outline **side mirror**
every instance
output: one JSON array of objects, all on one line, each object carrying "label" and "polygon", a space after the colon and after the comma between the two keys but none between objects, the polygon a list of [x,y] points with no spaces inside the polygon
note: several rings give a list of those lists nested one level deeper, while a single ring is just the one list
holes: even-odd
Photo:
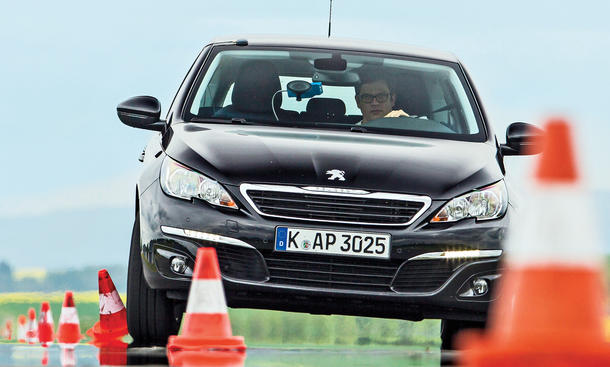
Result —
[{"label": "side mirror", "polygon": [[544,136],[544,131],[535,126],[534,125],[522,122],[515,122],[508,126],[506,133],[506,144],[501,144],[501,153],[504,155],[531,155],[540,153],[542,148],[541,142]]},{"label": "side mirror", "polygon": [[125,124],[132,127],[157,131],[162,131],[166,123],[160,119],[161,109],[160,103],[156,98],[149,96],[136,96],[138,97],[133,97],[121,103],[117,107],[117,113],[120,120]]}]

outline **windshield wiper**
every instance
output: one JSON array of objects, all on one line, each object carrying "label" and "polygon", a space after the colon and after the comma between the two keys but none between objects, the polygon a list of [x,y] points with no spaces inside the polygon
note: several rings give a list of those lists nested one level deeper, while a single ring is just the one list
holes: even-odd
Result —
[{"label": "windshield wiper", "polygon": [[352,126],[350,129],[351,132],[354,132],[367,133],[368,131],[365,127],[361,126]]},{"label": "windshield wiper", "polygon": [[214,118],[205,118],[195,117],[190,120],[190,122],[197,122],[214,123],[231,124],[248,125],[252,125],[255,123],[245,120],[247,119],[241,118],[234,118],[228,119]]},{"label": "windshield wiper", "polygon": [[231,121],[232,124],[248,125],[252,125],[255,123],[251,122],[250,122],[243,118],[232,118]]}]

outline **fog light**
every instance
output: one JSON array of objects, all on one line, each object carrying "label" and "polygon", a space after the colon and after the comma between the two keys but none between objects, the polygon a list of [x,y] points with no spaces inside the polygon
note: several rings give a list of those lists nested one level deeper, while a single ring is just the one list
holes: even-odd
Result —
[{"label": "fog light", "polygon": [[176,256],[178,257],[172,257],[170,267],[173,272],[179,274],[183,275],[185,274],[187,269],[188,269],[185,258]]},{"label": "fog light", "polygon": [[473,285],[473,291],[476,296],[480,296],[485,295],[488,291],[489,288],[487,280],[480,278],[478,278],[474,280]]}]

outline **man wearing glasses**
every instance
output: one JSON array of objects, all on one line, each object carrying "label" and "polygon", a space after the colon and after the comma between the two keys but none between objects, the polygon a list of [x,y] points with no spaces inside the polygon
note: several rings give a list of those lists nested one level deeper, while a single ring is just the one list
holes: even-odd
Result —
[{"label": "man wearing glasses", "polygon": [[410,116],[402,110],[393,110],[396,99],[396,95],[393,86],[385,76],[381,73],[367,72],[360,73],[360,82],[355,86],[356,92],[355,98],[358,108],[361,110],[363,118],[357,125],[364,124],[369,121],[385,117],[391,117]]}]

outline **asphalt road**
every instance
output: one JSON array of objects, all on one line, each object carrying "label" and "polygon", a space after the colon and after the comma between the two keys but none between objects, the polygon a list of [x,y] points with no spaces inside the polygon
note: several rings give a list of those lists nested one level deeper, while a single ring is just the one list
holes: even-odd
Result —
[{"label": "asphalt road", "polygon": [[[453,360],[454,355],[450,353],[441,353],[435,349],[429,351],[397,350],[309,349],[290,349],[250,348],[245,355],[241,355],[228,364],[207,363],[198,365],[205,366],[229,366],[233,367],[246,366],[283,367],[281,366],[299,367],[303,366],[326,367],[351,366],[355,367],[374,366],[434,366],[445,365]],[[78,345],[73,349],[63,349],[56,344],[46,348],[21,344],[0,344],[0,366],[80,366],[123,365],[158,366],[168,366],[168,361],[165,349],[157,347],[153,348],[135,348],[122,349],[100,348],[90,345]]]}]

